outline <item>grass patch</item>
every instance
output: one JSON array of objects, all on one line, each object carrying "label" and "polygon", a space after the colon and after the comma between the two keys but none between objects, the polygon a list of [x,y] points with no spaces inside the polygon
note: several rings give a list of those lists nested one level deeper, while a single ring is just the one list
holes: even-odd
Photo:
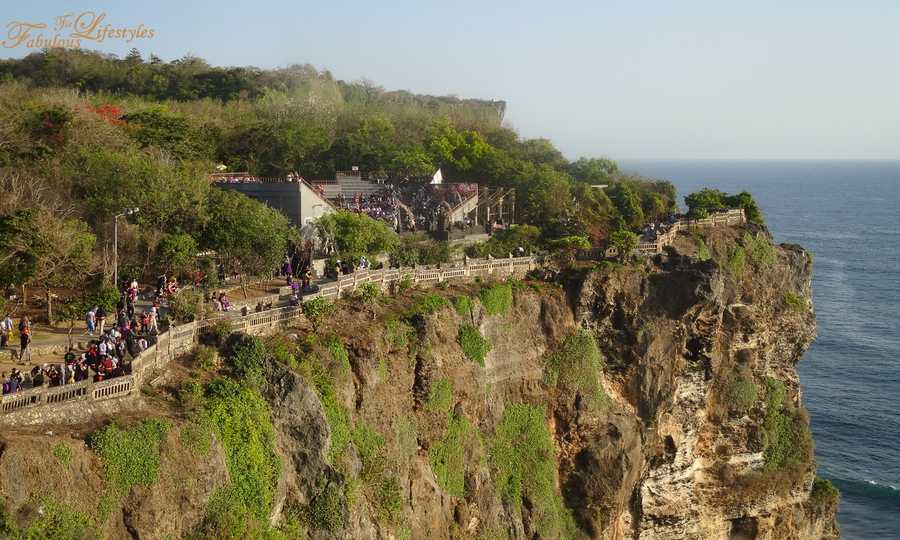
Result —
[{"label": "grass patch", "polygon": [[[392,482],[391,477],[385,470],[384,438],[364,422],[353,423],[349,410],[340,403],[333,383],[326,369],[312,358],[303,358],[298,368],[302,376],[315,388],[323,407],[330,431],[330,446],[326,458],[329,463],[338,466],[341,457],[352,442],[362,464],[360,476],[366,496],[382,521],[393,522],[398,518],[402,501],[399,484]],[[309,526],[330,530],[334,523],[334,504],[339,500],[344,507],[356,491],[356,479],[345,473],[345,487],[339,495],[326,493],[320,502],[313,501],[306,511]]]},{"label": "grass patch", "polygon": [[71,464],[73,456],[73,452],[71,447],[62,442],[53,445],[51,450],[53,455],[60,464],[67,467]]},{"label": "grass patch", "polygon": [[707,261],[712,259],[712,254],[710,249],[703,239],[702,237],[697,236],[695,238],[697,250],[697,259],[700,261]]},{"label": "grass patch", "polygon": [[200,421],[192,421],[182,426],[179,432],[179,440],[182,446],[190,451],[197,456],[204,456],[208,455],[212,445],[212,430],[206,422]]},{"label": "grass patch", "polygon": [[348,504],[346,493],[337,484],[329,483],[323,491],[310,502],[303,510],[303,520],[310,526],[316,529],[335,532],[340,530],[344,527],[347,518]]},{"label": "grass patch", "polygon": [[413,310],[412,315],[420,315],[425,316],[434,314],[443,309],[449,305],[449,301],[444,297],[435,293],[428,293],[418,303]]},{"label": "grass patch", "polygon": [[784,293],[784,302],[787,307],[792,310],[797,311],[804,311],[809,308],[805,299],[799,295],[789,291]]},{"label": "grass patch", "polygon": [[265,349],[269,357],[283,365],[290,367],[294,367],[296,363],[297,345],[285,336],[280,334],[264,338],[264,343]]},{"label": "grass patch", "polygon": [[27,540],[49,539],[56,540],[82,540],[88,538],[97,538],[98,535],[91,517],[76,511],[66,504],[48,495],[37,496],[33,495],[26,504],[36,510],[34,517],[24,528],[20,529],[13,518],[6,515],[5,511],[0,513],[0,537],[8,539]]},{"label": "grass patch", "polygon": [[343,342],[336,335],[331,335],[325,341],[325,345],[329,352],[332,359],[339,367],[342,373],[347,374],[351,372],[351,367],[348,353]]},{"label": "grass patch", "polygon": [[106,427],[92,434],[89,442],[91,447],[100,457],[103,462],[108,493],[116,500],[122,499],[134,486],[150,486],[158,479],[161,459],[160,449],[170,427],[168,422],[160,419],[148,419],[128,429],[124,429],[114,424]]},{"label": "grass patch", "polygon": [[506,314],[511,310],[513,301],[513,295],[512,286],[508,283],[496,283],[481,289],[479,296],[485,308],[486,312],[490,315],[502,315]]},{"label": "grass patch", "polygon": [[443,438],[433,443],[429,449],[429,456],[432,470],[436,476],[438,485],[448,493],[458,498],[464,498],[464,478],[466,466],[465,457],[465,446],[470,437],[475,433],[475,429],[463,415],[450,414],[447,430]]},{"label": "grass patch", "polygon": [[491,347],[489,340],[482,336],[478,329],[470,325],[465,325],[459,328],[457,340],[467,358],[482,367],[485,367],[485,358]]},{"label": "grass patch", "polygon": [[390,318],[385,321],[383,338],[386,345],[392,350],[400,350],[406,348],[409,344],[412,337],[415,333],[414,328],[406,322],[400,319]]},{"label": "grass patch", "polygon": [[763,436],[765,444],[764,457],[765,463],[764,467],[766,471],[774,471],[806,465],[809,461],[812,444],[811,434],[808,426],[800,414],[786,399],[786,391],[782,381],[772,378],[766,378],[767,404],[766,416],[763,425]]},{"label": "grass patch", "polygon": [[448,412],[453,403],[453,383],[448,379],[444,378],[440,378],[431,385],[427,401],[425,405],[426,410],[433,412],[445,413]]},{"label": "grass patch", "polygon": [[407,416],[403,416],[393,422],[394,438],[394,443],[399,453],[404,459],[408,460],[415,456],[418,450],[417,427],[415,417]]},{"label": "grass patch", "polygon": [[471,298],[467,295],[462,295],[453,299],[453,304],[454,308],[459,315],[463,317],[471,317],[472,302]]},{"label": "grass patch", "polygon": [[329,426],[331,444],[326,457],[329,463],[334,464],[349,444],[351,440],[351,423],[349,411],[339,402],[334,385],[328,372],[321,364],[310,357],[306,357],[299,363],[298,370],[305,380],[315,388],[323,408]]},{"label": "grass patch", "polygon": [[727,263],[727,267],[730,274],[736,279],[742,277],[746,268],[746,253],[742,246],[736,246],[730,250]]},{"label": "grass patch", "polygon": [[777,258],[775,248],[768,239],[763,235],[752,235],[746,232],[743,237],[743,243],[749,252],[751,261],[756,268],[763,268],[771,266]]},{"label": "grass patch", "polygon": [[601,407],[607,403],[608,399],[600,383],[600,377],[605,366],[600,352],[592,335],[584,329],[578,329],[565,339],[559,351],[545,359],[544,379],[548,386],[556,388],[561,395],[573,397],[580,394],[588,406],[595,408]]},{"label": "grass patch", "polygon": [[556,490],[556,474],[557,462],[553,442],[545,421],[544,407],[513,403],[508,405],[489,445],[489,455],[498,493],[502,499],[510,503],[516,512],[521,512],[523,499],[530,501],[533,531],[542,538],[573,538],[579,536],[574,520]]}]

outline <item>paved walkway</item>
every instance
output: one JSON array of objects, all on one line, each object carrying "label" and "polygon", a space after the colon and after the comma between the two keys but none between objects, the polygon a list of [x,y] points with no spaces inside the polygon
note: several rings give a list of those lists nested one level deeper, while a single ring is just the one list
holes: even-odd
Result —
[{"label": "paved walkway", "polygon": [[[19,363],[18,358],[20,349],[18,336],[15,331],[8,347],[0,348],[0,372],[9,372],[13,367],[23,370],[26,366],[29,370],[34,364],[60,362],[71,341],[78,351],[84,351],[89,341],[98,337],[96,333],[92,336],[86,333],[86,323],[82,320],[78,320],[72,330],[70,339],[68,324],[62,323],[54,327],[43,324],[33,324],[31,361]],[[272,294],[278,286],[284,285],[284,281],[280,279],[248,286],[248,301],[254,298]],[[239,285],[230,284],[227,289],[223,288],[236,303],[244,302],[242,291]],[[148,300],[137,300],[134,312],[140,313],[150,308],[152,303]],[[167,310],[167,306],[161,306],[161,332],[166,329],[165,317]],[[18,324],[17,318],[14,323]]]}]

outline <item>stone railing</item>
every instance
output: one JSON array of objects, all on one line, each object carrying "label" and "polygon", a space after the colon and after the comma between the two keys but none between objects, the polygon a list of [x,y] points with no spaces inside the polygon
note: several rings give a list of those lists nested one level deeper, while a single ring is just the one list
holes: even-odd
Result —
[{"label": "stone railing", "polygon": [[720,226],[742,224],[746,222],[746,218],[743,209],[733,209],[726,211],[717,213],[701,219],[681,219],[676,221],[666,232],[658,234],[656,239],[652,242],[639,242],[634,251],[640,255],[650,255],[661,253],[664,247],[673,243],[679,231],[702,227],[713,226]]},{"label": "stone railing", "polygon": [[[0,400],[0,416],[36,407],[79,401],[98,401],[128,396],[140,388],[143,382],[151,380],[153,373],[165,368],[172,359],[193,350],[204,327],[224,319],[213,319],[192,322],[173,327],[159,335],[156,342],[132,360],[130,374],[98,382],[91,380],[53,387],[44,386],[2,396]],[[406,279],[413,283],[433,284],[454,279],[522,274],[538,266],[541,261],[536,257],[481,260],[469,260],[464,265],[445,268],[412,268],[359,271],[322,286],[316,292],[302,295],[301,303],[318,297],[336,299],[355,290],[362,284],[374,283],[384,290]],[[288,325],[302,315],[302,306],[288,306],[226,319],[230,323],[232,331],[253,334],[261,334]],[[281,287],[278,294],[263,298],[277,301],[290,292],[290,287]]]}]

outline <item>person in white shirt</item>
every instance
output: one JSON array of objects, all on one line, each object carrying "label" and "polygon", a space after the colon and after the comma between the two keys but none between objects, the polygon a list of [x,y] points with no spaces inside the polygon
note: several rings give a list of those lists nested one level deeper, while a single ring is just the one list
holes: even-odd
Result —
[{"label": "person in white shirt", "polygon": [[0,323],[0,347],[7,347],[14,325],[13,321],[7,313]]}]

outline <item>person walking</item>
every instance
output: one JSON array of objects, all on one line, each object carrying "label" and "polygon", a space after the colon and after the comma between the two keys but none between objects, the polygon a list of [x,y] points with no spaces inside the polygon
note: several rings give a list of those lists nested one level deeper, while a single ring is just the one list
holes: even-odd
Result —
[{"label": "person walking", "polygon": [[107,315],[105,308],[103,306],[99,306],[95,313],[95,316],[99,333],[101,336],[104,332],[105,328],[105,323]]},{"label": "person walking", "polygon": [[9,314],[6,314],[3,319],[0,323],[0,347],[4,348],[7,347],[12,336],[14,325],[13,321]]},{"label": "person walking", "polygon": [[98,307],[94,306],[88,310],[85,315],[86,329],[86,334],[93,336],[96,328],[96,315]]},{"label": "person walking", "polygon": [[19,359],[20,363],[26,363],[31,361],[31,353],[30,344],[32,340],[31,331],[31,324],[30,319],[24,315],[19,324],[20,340],[20,350]]}]

